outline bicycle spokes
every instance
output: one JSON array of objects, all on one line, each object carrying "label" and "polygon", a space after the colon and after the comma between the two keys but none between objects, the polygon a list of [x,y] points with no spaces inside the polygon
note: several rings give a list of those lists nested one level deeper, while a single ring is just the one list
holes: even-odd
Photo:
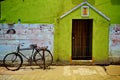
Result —
[{"label": "bicycle spokes", "polygon": [[[35,63],[41,67],[42,68],[47,67],[52,64],[53,58],[53,57],[49,50],[45,50],[43,54],[43,50],[39,50],[41,51],[35,53],[34,57],[35,61]],[[44,57],[43,55],[44,53]]]},{"label": "bicycle spokes", "polygon": [[11,71],[17,70],[21,67],[22,63],[22,58],[20,57],[21,56],[15,53],[11,53],[5,56],[3,61],[4,65],[8,70],[13,70]]}]

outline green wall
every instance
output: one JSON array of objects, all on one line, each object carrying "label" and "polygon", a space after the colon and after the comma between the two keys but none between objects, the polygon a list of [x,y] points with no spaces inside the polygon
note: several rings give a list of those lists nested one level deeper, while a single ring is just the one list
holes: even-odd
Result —
[{"label": "green wall", "polygon": [[[9,23],[13,23],[13,22],[17,23],[20,18],[22,23],[40,23],[38,24],[44,23],[46,24],[51,23],[55,25],[54,42],[54,60],[56,61],[61,60],[66,61],[70,60],[71,56],[71,51],[72,46],[71,43],[72,25],[72,19],[83,19],[80,15],[80,8],[79,8],[68,15],[62,19],[58,18],[62,15],[73,8],[74,7],[81,3],[84,0],[6,0],[1,2],[1,18],[0,22]],[[93,56],[93,60],[97,63],[106,62],[108,58],[108,44],[109,28],[109,24],[114,24],[112,23],[120,24],[120,12],[118,11],[120,7],[120,3],[119,0],[88,0],[91,4],[106,15],[112,20],[109,22],[102,17],[94,11],[95,10],[90,9],[90,16],[87,18],[92,19],[93,19],[93,39],[92,37],[93,42],[92,51]]]},{"label": "green wall", "polygon": [[[90,9],[90,17],[87,18],[89,19],[93,19],[93,31],[92,35],[93,33],[92,44],[93,44],[92,47],[92,56],[95,63],[106,63],[108,60],[108,34],[109,36],[108,32],[109,22],[104,18],[95,12],[94,10]],[[58,47],[59,47],[58,50],[59,54],[56,55],[57,58],[61,58],[63,60],[69,60],[71,58],[71,54],[72,50],[71,51],[72,45],[72,37],[71,39],[72,35],[71,37],[72,31],[72,19],[84,19],[84,18],[80,16],[80,8],[78,8],[78,9],[74,11],[70,14],[62,19],[59,20],[57,30],[59,30],[57,35],[56,35],[58,38],[58,43],[60,43]]]},{"label": "green wall", "polygon": [[[58,17],[74,7],[82,2],[84,0],[34,0],[36,1],[32,0],[5,0],[1,2],[1,20],[3,20],[7,23],[12,22],[17,22],[18,19],[21,19],[22,21],[22,23],[54,23],[55,21]],[[111,23],[120,23],[120,12],[118,11],[120,7],[120,1],[118,0],[88,0],[89,3],[90,1],[90,3],[109,17],[111,18]]]}]

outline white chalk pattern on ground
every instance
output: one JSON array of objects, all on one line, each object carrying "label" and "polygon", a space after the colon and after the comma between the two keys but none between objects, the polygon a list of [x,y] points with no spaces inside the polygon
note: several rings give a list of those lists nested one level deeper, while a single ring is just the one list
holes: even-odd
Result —
[{"label": "white chalk pattern on ground", "polygon": [[[80,76],[85,75],[94,75],[98,74],[101,75],[106,75],[106,73],[103,68],[102,70],[102,67],[99,67],[99,69],[94,68],[90,67],[76,67],[76,69],[72,69],[74,68],[70,66],[65,66],[63,69],[63,75],[66,76],[70,76],[75,74],[82,75]],[[102,72],[101,73],[101,71],[102,71]],[[102,74],[102,73],[103,73],[104,74]]]}]

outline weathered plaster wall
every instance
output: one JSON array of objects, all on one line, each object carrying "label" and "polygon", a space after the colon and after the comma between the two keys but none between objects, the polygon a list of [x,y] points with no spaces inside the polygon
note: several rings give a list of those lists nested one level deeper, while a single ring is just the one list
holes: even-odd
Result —
[{"label": "weathered plaster wall", "polygon": [[112,24],[110,25],[109,34],[109,59],[110,63],[119,64],[120,64],[120,24]]},{"label": "weathered plaster wall", "polygon": [[45,47],[47,46],[49,50],[53,53],[54,37],[54,25],[52,24],[12,24],[14,25],[6,24],[0,24],[0,60],[3,60],[3,57],[8,53],[16,51],[18,45],[21,44],[23,45],[19,47],[21,48],[19,49],[26,49],[24,50],[20,50],[20,52],[21,52],[28,57],[30,56],[32,52],[32,48],[29,46],[35,44],[39,47]]},{"label": "weathered plaster wall", "polygon": [[[24,23],[47,23],[45,24],[51,23],[55,24],[54,45],[54,60],[69,60],[71,56],[71,34],[72,28],[71,23],[72,25],[72,19],[81,19],[80,13],[80,9],[78,9],[73,12],[64,18],[63,19],[59,19],[60,16],[73,8],[83,1],[84,0],[6,0],[1,3],[1,22],[9,23],[14,22],[18,23],[18,19],[21,19],[21,22]],[[108,22],[102,17],[92,10],[90,8],[90,19],[93,18],[94,20],[93,26],[93,49],[93,59],[97,62],[102,61],[106,61],[108,57],[108,31],[109,23],[115,23],[120,24],[120,12],[118,11],[120,7],[120,3],[119,0],[88,0],[89,2],[99,10],[109,17],[111,20],[112,21]]]}]

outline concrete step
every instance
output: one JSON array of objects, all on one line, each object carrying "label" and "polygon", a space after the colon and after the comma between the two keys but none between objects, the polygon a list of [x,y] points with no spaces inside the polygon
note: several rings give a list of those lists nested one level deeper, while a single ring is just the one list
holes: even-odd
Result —
[{"label": "concrete step", "polygon": [[71,62],[70,63],[75,65],[76,64],[93,64],[93,61],[91,60],[71,60]]}]

